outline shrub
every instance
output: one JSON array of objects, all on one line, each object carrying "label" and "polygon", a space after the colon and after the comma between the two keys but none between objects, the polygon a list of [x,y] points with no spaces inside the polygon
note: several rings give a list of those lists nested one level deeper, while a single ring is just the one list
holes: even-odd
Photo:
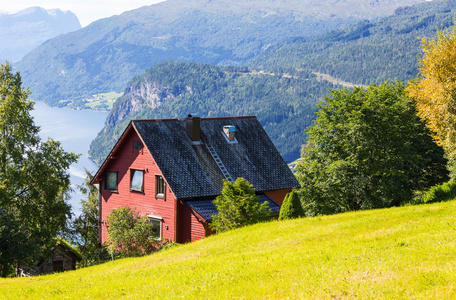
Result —
[{"label": "shrub", "polygon": [[456,182],[451,180],[440,185],[436,185],[432,187],[423,195],[421,199],[421,203],[430,203],[446,201],[456,198]]},{"label": "shrub", "polygon": [[109,225],[108,230],[108,237],[107,244],[109,245],[112,255],[114,250],[118,251],[123,257],[139,256],[148,254],[159,249],[160,245],[159,241],[152,238],[154,235],[153,225],[149,222],[147,217],[140,217],[138,212],[128,207],[123,207],[112,211],[108,216],[107,219]]},{"label": "shrub", "polygon": [[279,220],[293,219],[296,218],[303,217],[305,214],[303,209],[299,198],[297,193],[295,191],[291,191],[293,192],[288,193],[285,198],[280,211]]},{"label": "shrub", "polygon": [[252,185],[248,181],[243,178],[237,178],[234,183],[225,180],[221,195],[214,200],[214,203],[218,211],[218,215],[214,215],[210,228],[218,233],[230,230],[236,228],[260,222],[269,218],[270,210],[266,201],[261,204],[259,202]]}]

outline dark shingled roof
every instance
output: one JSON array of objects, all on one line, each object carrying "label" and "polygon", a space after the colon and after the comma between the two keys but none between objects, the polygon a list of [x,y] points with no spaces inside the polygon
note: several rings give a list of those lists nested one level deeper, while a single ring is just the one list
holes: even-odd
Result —
[{"label": "dark shingled roof", "polygon": [[[189,200],[183,201],[188,205],[198,214],[207,221],[212,220],[212,216],[218,214],[217,208],[213,203],[214,199],[204,200],[194,199],[196,200]],[[273,214],[278,214],[280,211],[280,206],[270,198],[264,194],[259,194],[258,203],[263,203],[266,201]]]},{"label": "dark shingled roof", "polygon": [[[219,195],[222,189],[224,176],[215,162],[206,145],[213,146],[233,180],[241,176],[251,183],[257,192],[261,192],[299,187],[297,180],[269,138],[256,117],[235,117],[231,118],[202,118],[200,123],[202,144],[195,146],[185,129],[184,120],[137,120],[132,123],[156,162],[167,182],[175,195],[179,199],[210,197]],[[236,130],[235,136],[238,143],[229,144],[224,136],[223,129],[224,125],[234,125]]]}]

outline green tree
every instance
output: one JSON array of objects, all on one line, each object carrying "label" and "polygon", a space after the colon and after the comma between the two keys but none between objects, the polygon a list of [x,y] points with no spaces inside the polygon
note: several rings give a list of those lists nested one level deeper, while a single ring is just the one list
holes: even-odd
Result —
[{"label": "green tree", "polygon": [[137,211],[128,207],[124,207],[111,211],[107,218],[108,225],[108,238],[107,243],[112,253],[113,251],[117,251],[124,257],[140,256],[151,253],[159,248],[160,243],[161,242],[153,238],[155,230],[153,226],[149,221],[147,217],[140,217]]},{"label": "green tree", "polygon": [[[34,123],[30,113],[33,108],[34,103],[28,100],[29,91],[22,87],[21,77],[19,73],[12,74],[11,65],[7,63],[0,66],[0,207],[6,215],[13,216],[18,223],[22,232],[26,232],[30,238],[23,243],[31,242],[42,247],[49,246],[53,237],[66,228],[66,220],[70,217],[71,207],[66,201],[67,193],[70,188],[70,181],[68,171],[70,164],[77,161],[78,155],[65,152],[59,142],[49,139],[43,143],[38,136],[39,128]],[[33,247],[28,247],[28,253],[30,257],[38,257],[41,251],[35,251]],[[12,259],[9,263],[20,263],[16,259]]]},{"label": "green tree", "polygon": [[325,214],[354,210],[395,206],[411,201],[414,191],[424,190],[436,184],[449,180],[443,150],[433,142],[429,132],[417,115],[415,105],[405,93],[403,84],[386,82],[380,86],[372,85],[366,89],[359,87],[352,89],[332,90],[330,96],[325,98],[325,103],[321,104],[314,126],[308,128],[309,141],[302,151],[302,161],[298,166],[297,176],[302,186],[300,193],[306,215]]},{"label": "green tree", "polygon": [[72,220],[71,229],[71,236],[72,242],[78,245],[78,249],[82,256],[82,260],[79,264],[80,267],[85,267],[101,263],[108,259],[108,254],[105,248],[101,244],[99,238],[99,209],[98,196],[99,192],[97,187],[90,184],[93,176],[88,170],[85,170],[86,174],[86,177],[83,184],[76,186],[82,194],[87,196],[87,198],[81,200],[82,211],[79,216]]},{"label": "green tree", "polygon": [[37,250],[37,245],[33,244],[30,239],[30,233],[25,226],[21,225],[19,221],[12,215],[8,214],[0,214],[0,277],[6,277],[15,273],[13,262],[29,262],[29,258],[30,252]]},{"label": "green tree", "polygon": [[293,191],[289,193],[288,193],[285,198],[281,207],[280,213],[279,216],[279,220],[284,220],[297,218],[306,216],[305,215],[304,210],[303,211],[302,205],[297,192]]},{"label": "green tree", "polygon": [[233,183],[225,179],[221,195],[214,200],[215,207],[216,206],[219,214],[212,216],[213,219],[209,227],[217,232],[223,232],[240,227],[257,223],[268,219],[270,214],[270,210],[266,201],[261,204],[257,201],[259,197],[255,195],[255,191],[250,183],[243,178],[237,178],[235,182]]}]

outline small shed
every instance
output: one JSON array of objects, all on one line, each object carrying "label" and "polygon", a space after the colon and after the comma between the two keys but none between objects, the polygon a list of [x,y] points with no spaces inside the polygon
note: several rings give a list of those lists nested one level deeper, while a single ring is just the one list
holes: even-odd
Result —
[{"label": "small shed", "polygon": [[58,272],[62,272],[76,269],[76,262],[81,261],[82,257],[78,252],[65,242],[58,241],[51,251],[51,253],[38,268],[39,270],[39,274],[48,274]]}]

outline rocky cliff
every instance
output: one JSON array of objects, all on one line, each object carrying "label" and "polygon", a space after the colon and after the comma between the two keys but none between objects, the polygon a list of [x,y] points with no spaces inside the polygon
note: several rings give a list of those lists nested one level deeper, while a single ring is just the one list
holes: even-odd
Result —
[{"label": "rocky cliff", "polygon": [[172,94],[170,86],[164,85],[146,79],[139,83],[129,84],[123,96],[117,100],[115,107],[107,117],[105,128],[114,127],[126,120],[129,116],[134,115],[146,109],[154,109],[162,105],[164,101],[172,99],[179,95]]}]

